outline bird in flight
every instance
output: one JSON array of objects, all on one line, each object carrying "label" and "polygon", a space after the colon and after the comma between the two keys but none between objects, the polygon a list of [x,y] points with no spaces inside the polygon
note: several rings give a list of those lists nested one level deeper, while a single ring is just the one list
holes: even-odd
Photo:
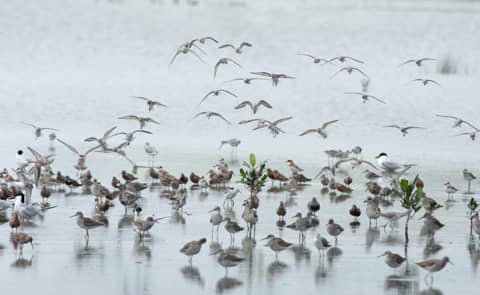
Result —
[{"label": "bird in flight", "polygon": [[410,63],[414,63],[417,65],[415,66],[421,67],[424,62],[429,61],[437,61],[437,59],[425,57],[426,58],[411,59],[407,60],[399,65],[399,67]]},{"label": "bird in flight", "polygon": [[214,95],[214,96],[218,96],[222,93],[224,93],[232,96],[236,98],[237,96],[237,95],[228,90],[224,89],[217,89],[209,92],[203,97],[199,104],[203,103],[209,96]]},{"label": "bird in flight", "polygon": [[334,78],[335,76],[341,72],[345,71],[346,72],[350,75],[354,72],[357,72],[364,76],[364,77],[368,79],[369,77],[360,69],[355,67],[349,66],[345,66],[337,71],[330,79]]},{"label": "bird in flight", "polygon": [[202,112],[201,112],[195,115],[194,115],[192,119],[196,118],[200,116],[205,116],[208,120],[212,118],[213,117],[218,117],[222,119],[224,121],[230,125],[232,125],[231,123],[220,114],[216,112],[206,111]]},{"label": "bird in flight", "polygon": [[360,95],[363,101],[363,103],[365,103],[371,98],[375,100],[376,100],[381,103],[386,104],[386,102],[382,100],[377,97],[364,92],[344,92],[345,94]]},{"label": "bird in flight", "polygon": [[429,84],[434,84],[440,87],[442,87],[439,83],[434,80],[430,79],[416,78],[418,79],[415,79],[409,82],[408,84],[415,83],[415,82],[419,82],[425,86],[427,86]]},{"label": "bird in flight", "polygon": [[312,133],[318,133],[321,137],[325,139],[328,137],[328,133],[326,132],[326,128],[330,125],[334,123],[340,121],[338,120],[331,120],[333,121],[324,122],[320,128],[317,128],[309,129],[301,133],[299,136],[303,136]]},{"label": "bird in flight", "polygon": [[399,130],[402,134],[404,136],[406,136],[408,134],[408,130],[415,129],[425,129],[424,127],[412,126],[405,126],[391,125],[387,125],[383,127],[390,128],[395,128]]},{"label": "bird in flight", "polygon": [[465,124],[476,130],[479,130],[480,132],[480,129],[475,126],[472,124],[459,117],[447,115],[436,114],[437,117],[452,119],[454,120],[453,128],[460,127],[463,125],[461,124]]},{"label": "bird in flight", "polygon": [[133,98],[134,98],[145,101],[148,107],[148,110],[151,111],[153,110],[155,106],[159,106],[167,108],[168,106],[158,101],[153,100],[146,97],[138,96],[133,96]]},{"label": "bird in flight", "polygon": [[299,53],[298,56],[303,56],[311,58],[314,64],[318,64],[322,62],[324,62],[324,64],[330,63],[330,61],[326,59],[314,56],[310,54],[304,53]]},{"label": "bird in flight", "polygon": [[263,100],[259,100],[259,101],[255,103],[251,103],[253,102],[247,100],[242,102],[234,108],[237,109],[241,109],[247,106],[252,110],[253,114],[257,114],[256,113],[261,106],[271,109],[272,107],[267,101]]},{"label": "bird in flight", "polygon": [[241,54],[242,52],[242,48],[247,47],[252,47],[252,44],[251,44],[247,42],[243,42],[237,47],[231,44],[224,44],[218,47],[219,49],[228,48],[232,48],[237,54]]},{"label": "bird in flight", "polygon": [[348,60],[354,61],[358,63],[364,64],[364,62],[358,59],[352,57],[346,56],[338,56],[333,58],[328,61],[329,63],[334,61],[337,60],[342,63],[346,62]]},{"label": "bird in flight", "polygon": [[251,72],[251,74],[268,77],[272,80],[272,86],[277,86],[279,82],[280,79],[295,79],[294,77],[284,74],[280,74],[265,72]]},{"label": "bird in flight", "polygon": [[141,117],[134,115],[126,115],[128,116],[124,116],[117,118],[119,119],[134,120],[138,122],[140,126],[140,130],[143,130],[147,122],[148,123],[160,124],[159,122],[149,117]]},{"label": "bird in flight", "polygon": [[220,58],[215,65],[214,70],[214,76],[213,74],[214,80],[217,74],[218,70],[218,69],[220,66],[221,65],[226,65],[230,63],[230,62],[236,65],[241,68],[242,66],[238,63],[232,59],[230,58]]}]

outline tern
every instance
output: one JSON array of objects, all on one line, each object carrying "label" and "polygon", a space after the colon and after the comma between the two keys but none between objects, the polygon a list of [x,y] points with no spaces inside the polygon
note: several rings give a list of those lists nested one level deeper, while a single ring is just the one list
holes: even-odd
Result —
[{"label": "tern", "polygon": [[280,79],[294,79],[296,78],[285,74],[281,74],[265,72],[251,72],[251,74],[268,77],[272,80],[272,86],[277,86],[279,82]]},{"label": "tern", "polygon": [[299,136],[303,136],[312,133],[318,133],[322,138],[326,139],[328,136],[326,129],[329,125],[339,121],[340,120],[334,120],[326,122],[319,128],[309,129],[301,133]]},{"label": "tern", "polygon": [[408,134],[408,130],[415,129],[425,129],[424,127],[412,126],[407,126],[391,125],[387,125],[382,127],[389,128],[395,128],[399,130],[402,134],[404,136],[406,136]]},{"label": "tern", "polygon": [[406,170],[410,168],[415,165],[407,164],[406,166],[389,160],[387,154],[382,152],[376,158],[378,165],[388,173],[392,173],[398,170],[398,169],[402,169]]},{"label": "tern", "polygon": [[253,114],[256,114],[258,110],[261,106],[271,109],[272,109],[272,107],[267,101],[263,100],[259,100],[259,101],[255,103],[251,103],[253,102],[247,100],[242,102],[233,109],[241,109],[247,106],[252,110]]},{"label": "tern", "polygon": [[133,98],[134,98],[145,101],[148,107],[148,110],[151,111],[153,110],[155,106],[159,106],[167,108],[168,106],[158,101],[153,100],[146,97],[138,96],[133,96]]},{"label": "tern", "polygon": [[362,99],[364,104],[371,98],[375,100],[376,100],[381,103],[386,104],[386,102],[377,97],[367,93],[363,92],[344,92],[345,94],[360,95]]},{"label": "tern", "polygon": [[215,80],[218,70],[218,69],[220,66],[221,65],[226,65],[230,63],[232,63],[239,67],[239,68],[243,67],[241,65],[232,59],[231,58],[227,58],[223,57],[225,58],[220,58],[217,62],[214,67],[214,73],[213,77]]},{"label": "tern", "polygon": [[149,117],[142,117],[134,115],[126,115],[128,116],[123,116],[118,118],[118,119],[133,120],[137,121],[139,123],[141,131],[142,130],[143,130],[147,122],[148,123],[160,124],[159,122]]},{"label": "tern", "polygon": [[213,117],[217,117],[221,119],[227,123],[227,124],[232,125],[231,123],[220,114],[216,112],[206,111],[202,112],[201,112],[195,115],[194,115],[192,119],[196,118],[200,116],[205,116],[208,120],[212,118]]},{"label": "tern", "polygon": [[437,59],[425,57],[426,58],[411,59],[407,60],[399,65],[399,67],[410,63],[414,63],[417,65],[415,66],[421,67],[423,64],[423,62],[430,61],[437,61]]},{"label": "tern", "polygon": [[35,139],[37,139],[43,135],[42,132],[43,130],[60,131],[57,129],[51,128],[39,127],[35,125],[29,123],[23,122],[22,123],[35,129],[34,131],[35,137]]},{"label": "tern", "polygon": [[245,47],[252,47],[252,44],[251,44],[247,42],[243,42],[237,47],[231,44],[224,44],[218,47],[220,49],[228,48],[232,48],[237,54],[241,54],[242,52],[242,48]]},{"label": "tern", "polygon": [[202,104],[208,97],[212,95],[214,96],[218,96],[223,93],[230,95],[236,98],[237,96],[237,95],[228,90],[224,89],[217,89],[209,92],[203,97],[199,104]]}]

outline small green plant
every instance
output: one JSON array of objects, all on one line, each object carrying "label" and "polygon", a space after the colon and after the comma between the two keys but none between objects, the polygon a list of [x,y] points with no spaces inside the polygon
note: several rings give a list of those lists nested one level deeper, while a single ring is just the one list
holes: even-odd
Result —
[{"label": "small green plant", "polygon": [[470,220],[470,234],[472,237],[473,233],[472,234],[473,229],[472,218],[471,218],[475,212],[477,212],[478,207],[479,209],[480,204],[472,197],[468,203],[467,204],[467,208],[469,209],[468,216]]},{"label": "small green plant", "polygon": [[265,184],[267,179],[267,175],[265,174],[266,164],[265,162],[258,165],[256,159],[255,154],[251,153],[249,156],[249,162],[244,162],[245,168],[240,168],[240,180],[239,182],[243,184],[247,187],[250,192],[250,198],[252,202],[257,193],[258,193]]},{"label": "small green plant", "polygon": [[417,175],[411,183],[407,179],[403,179],[400,181],[401,195],[402,193],[401,199],[401,203],[402,207],[408,210],[407,219],[405,223],[405,245],[407,246],[409,241],[408,228],[409,222],[415,213],[420,210],[421,206],[421,199],[423,192],[423,185],[417,185],[419,179]]}]

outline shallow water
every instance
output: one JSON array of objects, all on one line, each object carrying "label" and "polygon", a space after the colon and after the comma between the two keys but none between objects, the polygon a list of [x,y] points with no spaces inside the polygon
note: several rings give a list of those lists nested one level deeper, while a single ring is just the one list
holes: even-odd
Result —
[{"label": "shallow water", "polygon": [[[19,122],[28,121],[61,129],[59,137],[86,150],[88,146],[80,140],[116,125],[122,131],[137,126],[115,118],[132,112],[151,115],[141,106],[130,100],[131,95],[153,95],[171,107],[153,113],[162,125],[150,127],[155,136],[141,136],[126,150],[130,157],[141,163],[147,163],[142,144],[148,140],[160,149],[158,162],[175,175],[194,171],[203,175],[220,157],[229,158],[228,148],[218,151],[218,140],[233,137],[241,138],[240,162],[253,150],[272,167],[287,173],[285,159],[292,158],[312,177],[326,162],[322,150],[333,148],[349,149],[356,145],[364,147],[366,160],[384,150],[399,162],[419,164],[408,177],[419,173],[426,184],[426,192],[446,206],[435,213],[446,226],[437,233],[433,244],[419,234],[423,223],[415,216],[410,225],[409,268],[411,275],[405,278],[403,268],[395,273],[377,256],[388,250],[403,254],[403,221],[398,230],[370,227],[364,215],[359,228],[351,229],[348,210],[353,203],[366,210],[362,202],[366,197],[360,170],[348,171],[354,178],[353,195],[344,201],[321,194],[318,182],[306,187],[289,203],[287,219],[299,211],[305,212],[307,203],[314,195],[321,203],[320,226],[308,233],[306,247],[295,246],[281,253],[278,262],[260,239],[270,233],[281,235],[286,241],[297,242],[296,231],[277,229],[275,211],[279,202],[287,199],[287,193],[262,193],[255,243],[239,233],[235,246],[246,261],[224,276],[224,270],[209,253],[216,246],[211,239],[208,211],[223,202],[222,191],[211,191],[205,196],[190,190],[185,210],[192,215],[176,216],[158,190],[142,192],[143,215],[172,216],[156,225],[142,245],[128,223],[119,204],[107,213],[109,227],[92,230],[89,245],[85,244],[83,233],[69,217],[79,209],[89,216],[93,214],[93,196],[55,194],[48,201],[57,207],[48,212],[44,220],[23,229],[34,237],[34,250],[26,246],[22,257],[10,246],[8,224],[0,225],[0,273],[4,293],[70,293],[157,294],[162,291],[198,294],[291,294],[300,290],[304,293],[375,294],[475,294],[480,247],[470,245],[465,203],[470,196],[455,195],[455,202],[447,204],[442,184],[447,180],[464,191],[466,186],[460,171],[468,167],[478,176],[478,143],[453,135],[460,131],[451,128],[450,123],[434,117],[434,113],[451,113],[476,121],[480,105],[474,93],[480,92],[479,76],[480,6],[477,2],[427,1],[274,1],[256,1],[245,6],[232,6],[224,2],[204,1],[196,7],[135,1],[99,1],[48,0],[44,1],[11,1],[0,6],[0,101],[2,105],[0,131],[5,136],[0,145],[0,167],[13,167],[18,147],[33,146],[45,154],[49,145],[46,136],[34,141],[30,129]],[[230,85],[243,99],[271,98],[274,108],[269,112],[260,112],[259,116],[278,117],[293,115],[296,119],[284,126],[287,133],[273,140],[266,133],[253,133],[247,128],[224,125],[214,121],[190,121],[191,115],[203,110],[221,111],[234,122],[248,118],[246,112],[231,112],[234,102],[213,99],[201,107],[196,106],[203,95],[211,89],[224,86],[223,81],[261,70],[283,72],[297,76],[296,80],[281,82],[278,88],[260,84],[254,88]],[[237,71],[225,68],[218,81],[211,80],[212,65],[222,54],[209,47],[206,65],[184,57],[167,67],[177,44],[208,33],[226,42],[251,41],[255,46],[237,59],[244,67]],[[359,79],[344,77],[328,80],[334,69],[314,66],[294,54],[306,51],[326,57],[347,54],[366,60],[365,68],[372,77],[372,92],[388,101],[385,106],[344,97],[342,93],[359,88]],[[440,75],[432,64],[422,68],[395,68],[402,60],[420,55],[442,57],[452,54],[458,64],[457,75]],[[122,158],[94,153],[87,161],[96,178],[106,184],[123,169],[131,169]],[[345,228],[337,246],[321,261],[312,241],[316,232],[328,237],[324,226],[330,217]],[[432,290],[423,281],[425,272],[416,268],[414,262],[428,258],[449,256],[454,263],[435,275]],[[326,141],[313,137],[297,137],[300,131],[334,118],[341,119]],[[189,267],[186,258],[178,251],[186,241],[207,237],[207,244]],[[426,132],[413,132],[405,138],[380,126],[393,123],[420,124],[428,128]],[[55,168],[73,176],[73,155],[57,144]],[[404,87],[405,83],[420,75],[440,80],[444,88]],[[245,193],[236,199],[235,215],[241,224],[241,203]],[[218,241],[222,247],[229,247],[228,235],[222,229]],[[383,211],[401,209],[398,202]],[[472,188],[480,190],[478,182]]]}]

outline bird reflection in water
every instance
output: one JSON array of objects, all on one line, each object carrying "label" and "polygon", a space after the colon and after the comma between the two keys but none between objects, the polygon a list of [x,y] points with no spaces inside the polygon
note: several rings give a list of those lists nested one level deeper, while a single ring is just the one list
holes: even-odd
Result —
[{"label": "bird reflection in water", "polygon": [[239,287],[244,284],[243,283],[243,282],[237,279],[229,277],[221,277],[216,283],[216,292],[217,294],[221,294],[225,292]]},{"label": "bird reflection in water", "polygon": [[132,215],[124,215],[123,217],[119,219],[118,226],[119,229],[127,228],[132,227],[132,223],[134,219],[134,216]]},{"label": "bird reflection in water", "polygon": [[327,278],[328,274],[327,268],[326,268],[324,256],[320,256],[319,261],[319,263],[315,270],[314,279],[315,277],[315,284],[318,285],[321,283]]},{"label": "bird reflection in water", "polygon": [[328,194],[329,193],[329,189],[327,187],[323,187],[320,191],[321,194],[324,195]]},{"label": "bird reflection in water", "polygon": [[425,246],[423,250],[423,255],[425,259],[436,254],[438,252],[443,249],[443,246],[442,246],[434,241],[436,240],[432,238],[428,238],[430,239],[427,239]]},{"label": "bird reflection in water", "polygon": [[134,239],[134,252],[136,256],[140,257],[144,257],[148,259],[149,260],[151,259],[152,255],[151,247],[147,244],[146,246],[145,243],[145,239]]},{"label": "bird reflection in water", "polygon": [[294,254],[295,263],[297,266],[304,260],[307,262],[309,262],[311,258],[311,250],[306,247],[302,244],[296,244],[298,245],[294,245],[289,248]]},{"label": "bird reflection in water", "polygon": [[170,218],[169,219],[169,223],[174,224],[180,224],[184,225],[186,224],[186,220],[184,215],[177,211],[172,211],[172,214]]},{"label": "bird reflection in water", "polygon": [[365,234],[365,238],[366,244],[365,242],[365,247],[367,254],[371,249],[372,245],[377,241],[379,240],[380,236],[380,230],[376,227],[371,227],[369,228],[368,228]]},{"label": "bird reflection in water", "polygon": [[31,255],[29,259],[26,259],[21,253],[17,258],[11,265],[11,267],[21,269],[31,268],[33,259],[33,254]]},{"label": "bird reflection in water", "polygon": [[412,272],[406,273],[401,274],[396,274],[390,275],[385,278],[385,290],[389,290],[394,289],[398,291],[398,294],[417,294],[419,289],[419,285],[416,276],[416,272]]},{"label": "bird reflection in water", "polygon": [[343,255],[343,251],[338,247],[332,247],[327,250],[326,255],[328,261],[330,265],[331,265]]},{"label": "bird reflection in water", "polygon": [[476,273],[477,271],[480,260],[480,246],[475,239],[471,239],[471,237],[467,248],[471,261],[471,263],[472,271]]},{"label": "bird reflection in water", "polygon": [[441,290],[432,288],[431,288],[424,290],[419,293],[421,295],[443,295],[443,292]]},{"label": "bird reflection in water", "polygon": [[255,248],[256,244],[256,240],[250,237],[246,236],[242,241],[241,243],[243,251],[246,254],[251,254],[253,249]]},{"label": "bird reflection in water", "polygon": [[288,269],[288,265],[285,263],[278,260],[276,260],[274,261],[268,265],[267,270],[267,279],[270,283],[271,282],[279,275],[286,272]]},{"label": "bird reflection in water", "polygon": [[190,265],[181,268],[180,270],[184,278],[187,280],[197,284],[202,287],[204,287],[205,283],[205,282],[198,268],[194,266]]}]

